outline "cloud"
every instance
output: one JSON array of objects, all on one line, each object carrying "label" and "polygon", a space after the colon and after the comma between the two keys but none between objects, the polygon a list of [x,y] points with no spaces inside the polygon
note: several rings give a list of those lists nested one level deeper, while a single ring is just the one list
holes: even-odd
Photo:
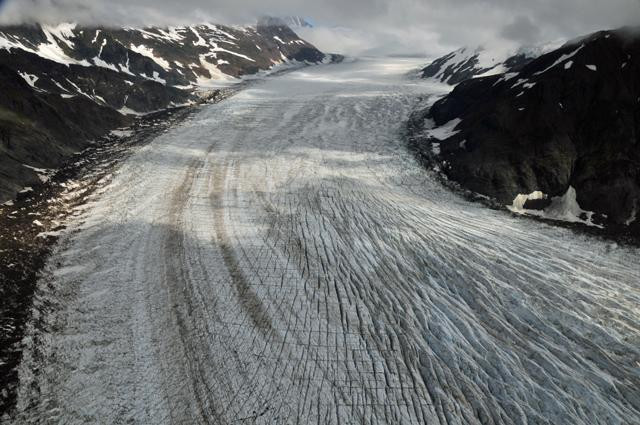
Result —
[{"label": "cloud", "polygon": [[531,19],[525,16],[519,16],[511,23],[502,28],[501,35],[506,39],[515,41],[524,44],[530,44],[541,39],[541,31],[539,27],[533,23]]},{"label": "cloud", "polygon": [[332,27],[322,26],[317,26],[313,28],[300,28],[296,30],[299,35],[316,46],[323,51],[339,53],[352,56],[363,55],[381,55],[390,54],[408,56],[427,56],[429,52],[437,43],[438,35],[421,29],[392,29],[373,31],[337,26]]},{"label": "cloud", "polygon": [[329,27],[318,26],[311,28],[300,28],[295,31],[303,38],[323,51],[332,52],[338,49],[340,54],[353,55],[360,55],[370,49],[375,42],[375,38],[373,33],[360,31],[349,28],[341,27]]},{"label": "cloud", "polygon": [[349,53],[412,53],[436,55],[461,46],[509,42],[530,44],[561,38],[570,38],[597,30],[625,25],[640,25],[640,0],[357,0],[180,0],[32,0],[7,0],[0,12],[0,22],[7,23],[30,21],[55,22],[72,20],[85,24],[133,25],[180,24],[207,21],[230,24],[251,24],[261,15],[285,16],[292,15],[310,17],[317,23],[317,29],[305,31],[305,37],[318,43],[324,50]]}]

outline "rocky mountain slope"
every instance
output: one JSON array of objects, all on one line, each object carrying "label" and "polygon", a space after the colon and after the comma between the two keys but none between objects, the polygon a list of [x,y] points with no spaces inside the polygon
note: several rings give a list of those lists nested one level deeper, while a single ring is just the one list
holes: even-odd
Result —
[{"label": "rocky mountain slope", "polygon": [[518,73],[498,75],[464,81],[430,108],[415,114],[413,145],[423,157],[437,163],[447,177],[476,192],[493,198],[517,212],[605,227],[640,236],[640,224],[637,218],[640,207],[640,38],[636,29],[604,31],[571,42],[526,64]]},{"label": "rocky mountain slope", "polygon": [[10,199],[24,187],[37,182],[39,177],[35,169],[54,168],[71,153],[78,151],[109,131],[127,124],[137,115],[196,102],[200,90],[217,86],[236,77],[268,70],[277,65],[295,62],[317,63],[325,60],[325,55],[296,35],[281,19],[264,18],[254,27],[228,27],[209,24],[167,28],[123,28],[81,27],[73,24],[0,27],[0,194],[0,202]]},{"label": "rocky mountain slope", "polygon": [[465,47],[450,53],[433,61],[421,71],[422,78],[432,78],[438,81],[452,85],[456,85],[465,80],[476,77],[500,74],[518,72],[526,65],[543,54],[553,50],[559,46],[557,42],[537,46],[521,47],[517,49],[503,48],[489,48],[481,47],[473,48]]}]

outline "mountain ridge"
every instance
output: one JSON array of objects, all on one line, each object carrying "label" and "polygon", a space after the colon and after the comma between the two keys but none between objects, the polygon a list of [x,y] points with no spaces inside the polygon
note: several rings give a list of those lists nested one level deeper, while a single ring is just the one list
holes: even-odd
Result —
[{"label": "mountain ridge", "polygon": [[517,72],[529,63],[541,55],[560,47],[562,41],[556,41],[533,46],[521,46],[517,48],[486,48],[482,46],[461,48],[436,59],[421,70],[421,78],[429,78],[452,85],[456,85],[468,79],[510,72]]},{"label": "mountain ridge", "polygon": [[52,25],[39,24],[0,26],[0,88],[4,95],[0,104],[0,151],[0,203],[12,199],[23,187],[38,183],[39,177],[31,168],[55,169],[65,158],[115,129],[129,124],[136,116],[164,109],[189,105],[199,102],[203,93],[236,81],[241,77],[271,70],[278,66],[296,66],[330,61],[333,57],[326,55],[302,39],[281,20],[262,20],[254,27],[230,27],[208,23],[181,27],[120,28],[86,27],[71,23]]}]

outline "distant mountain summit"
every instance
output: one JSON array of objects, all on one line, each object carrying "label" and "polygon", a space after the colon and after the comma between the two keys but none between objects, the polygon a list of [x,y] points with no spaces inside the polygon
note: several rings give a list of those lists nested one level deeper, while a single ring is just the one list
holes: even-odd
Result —
[{"label": "distant mountain summit", "polygon": [[414,116],[413,146],[421,156],[437,166],[448,178],[477,193],[491,197],[516,212],[614,229],[619,232],[640,235],[640,113],[640,31],[626,28],[614,31],[603,31],[570,42],[555,50],[530,61],[517,70],[464,80],[447,96]]}]

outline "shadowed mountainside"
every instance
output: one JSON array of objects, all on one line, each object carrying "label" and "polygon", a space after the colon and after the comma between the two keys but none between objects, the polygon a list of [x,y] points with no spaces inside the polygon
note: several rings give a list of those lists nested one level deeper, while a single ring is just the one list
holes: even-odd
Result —
[{"label": "shadowed mountainside", "polygon": [[606,225],[623,233],[640,234],[640,226],[636,218],[640,202],[640,144],[638,140],[640,89],[640,38],[635,30],[626,28],[615,31],[603,31],[568,43],[556,50],[530,62],[518,72],[472,79],[462,82],[450,94],[414,116],[414,147],[424,156],[437,163],[448,178],[475,192],[492,197],[505,205],[537,215],[550,208],[561,218],[576,215],[575,220],[594,225]]}]

